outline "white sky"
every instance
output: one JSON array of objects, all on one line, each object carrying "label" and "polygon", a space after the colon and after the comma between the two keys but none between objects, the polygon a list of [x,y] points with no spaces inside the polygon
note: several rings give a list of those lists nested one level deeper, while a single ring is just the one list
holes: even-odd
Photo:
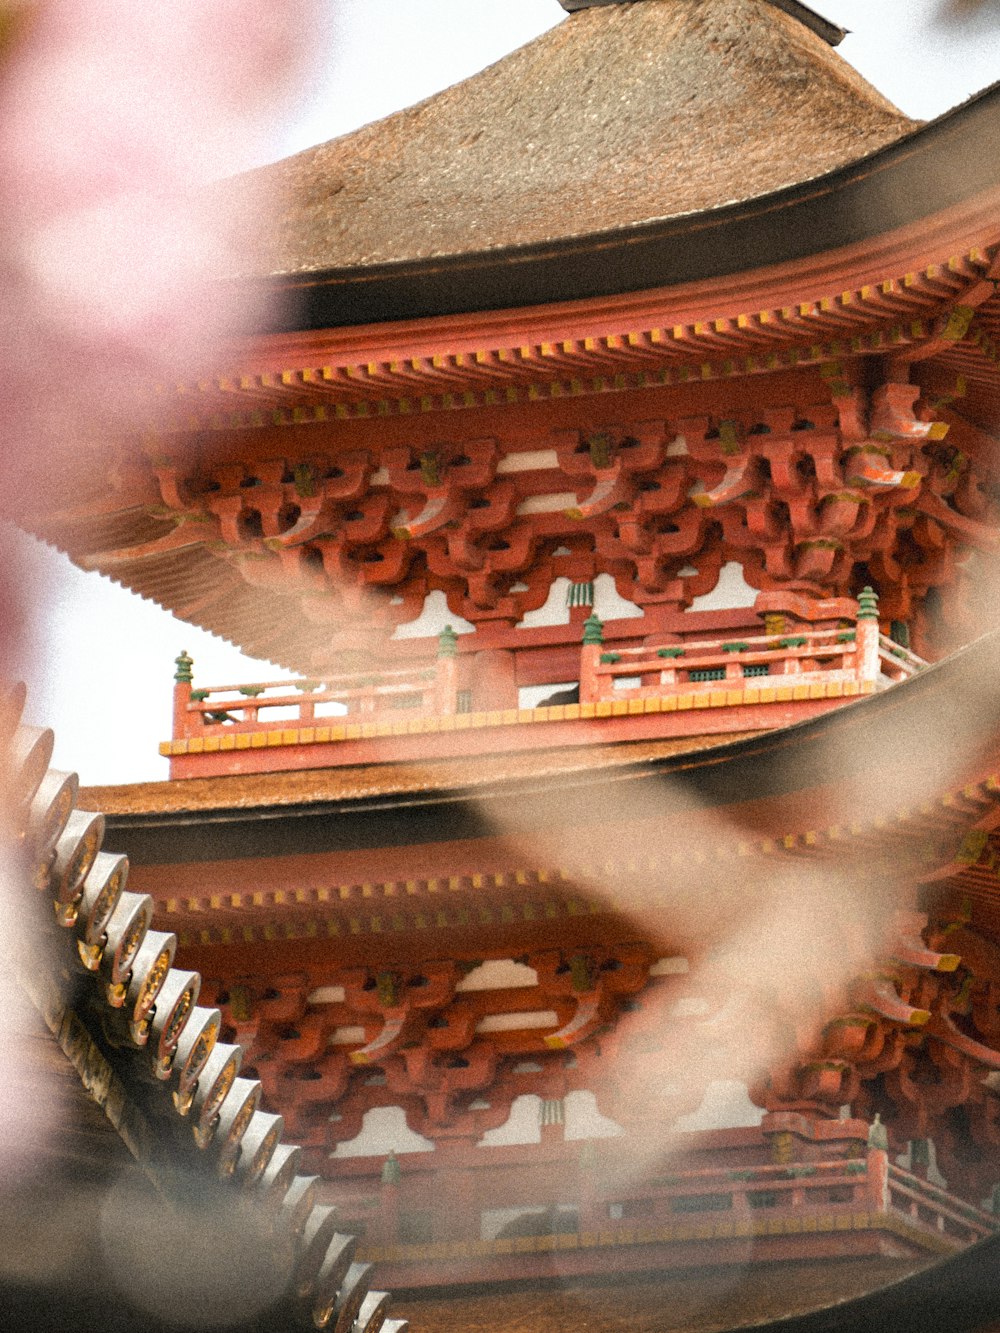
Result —
[{"label": "white sky", "polygon": [[[230,646],[186,625],[97,575],[81,573],[55,552],[19,537],[32,571],[31,583],[49,609],[25,655],[32,719],[56,728],[56,765],[77,770],[86,784],[165,779],[168,765],[157,754],[158,741],[169,738],[173,659],[183,647],[194,656],[196,682],[209,685],[276,678],[275,668],[245,658]],[[477,71],[566,17],[557,0],[329,0],[329,57],[305,92],[299,113],[277,144],[278,157],[341,133],[418,100]],[[840,53],[909,115],[930,119],[1000,78],[1000,0],[860,0],[814,0],[813,8],[853,31],[840,48]]]}]

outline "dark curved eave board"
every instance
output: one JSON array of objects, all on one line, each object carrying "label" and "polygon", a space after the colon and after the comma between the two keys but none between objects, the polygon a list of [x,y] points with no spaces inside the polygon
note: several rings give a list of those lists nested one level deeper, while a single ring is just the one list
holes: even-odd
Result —
[{"label": "dark curved eave board", "polygon": [[[857,1298],[800,1315],[752,1326],[762,1333],[940,1333],[991,1333],[1000,1326],[1000,1233],[986,1239],[942,1261]],[[729,1333],[747,1333],[744,1326]]]},{"label": "dark curved eave board", "polygon": [[[745,740],[657,760],[466,788],[286,805],[107,816],[108,838],[137,864],[165,864],[406,846],[488,837],[498,824],[527,831],[558,825],[588,827],[620,818],[624,810],[656,816],[693,808],[724,808],[735,823],[741,823],[740,807],[748,801],[778,800],[825,787],[832,781],[847,784],[875,771],[921,773],[928,768],[928,749],[946,743],[951,753],[963,756],[965,770],[986,773],[1000,767],[1000,631],[995,631],[904,683],[805,722]],[[744,836],[754,837],[759,831],[744,823]],[[500,806],[498,822],[490,816],[493,802]]]},{"label": "dark curved eave board", "polygon": [[541,244],[383,265],[282,276],[261,281],[273,302],[269,332],[292,332],[533,306],[663,288],[783,264],[865,241],[932,216],[1000,183],[1000,155],[992,149],[1000,139],[1000,82],[894,144],[827,175],[746,202],[615,231]]}]

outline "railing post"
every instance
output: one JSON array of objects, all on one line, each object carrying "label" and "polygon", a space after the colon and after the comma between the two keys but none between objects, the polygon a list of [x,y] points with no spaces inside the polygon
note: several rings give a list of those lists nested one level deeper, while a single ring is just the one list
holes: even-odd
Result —
[{"label": "railing post", "polygon": [[879,644],[880,632],[877,595],[870,586],[866,586],[859,595],[856,634],[856,657],[858,678],[863,681],[877,682],[880,671]]},{"label": "railing post", "polygon": [[582,1140],[579,1157],[579,1233],[594,1233],[605,1228],[605,1216],[598,1201],[597,1180],[597,1152],[594,1140]]},{"label": "railing post", "polygon": [[400,1211],[399,1188],[402,1177],[400,1165],[394,1152],[390,1151],[384,1162],[381,1174],[381,1188],[376,1223],[378,1230],[377,1240],[386,1245],[396,1245],[399,1240],[399,1217]]},{"label": "railing post", "polygon": [[187,737],[189,733],[189,720],[188,709],[191,699],[193,676],[193,659],[183,649],[175,661],[175,667],[173,701],[173,739],[179,739]]},{"label": "railing post", "polygon": [[597,668],[599,667],[603,640],[603,623],[593,611],[584,623],[580,670],[580,703],[596,703],[600,698],[600,688]]},{"label": "railing post", "polygon": [[439,715],[451,715],[457,712],[457,635],[450,624],[445,626],[438,636],[438,652],[434,696],[434,712]]},{"label": "railing post", "polygon": [[889,1144],[887,1131],[877,1112],[868,1135],[867,1170],[867,1186],[870,1205],[877,1211],[884,1212],[888,1210],[890,1202],[889,1183]]},{"label": "railing post", "polygon": [[486,649],[472,654],[470,681],[472,711],[491,711],[516,709],[518,705],[518,691],[515,653],[509,649]]}]

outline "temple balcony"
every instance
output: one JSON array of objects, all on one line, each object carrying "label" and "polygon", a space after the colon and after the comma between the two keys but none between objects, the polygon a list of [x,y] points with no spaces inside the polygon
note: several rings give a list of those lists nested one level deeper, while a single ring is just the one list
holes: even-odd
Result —
[{"label": "temple balcony", "polygon": [[390,1158],[390,1170],[381,1156],[338,1159],[335,1197],[352,1230],[363,1235],[363,1252],[396,1287],[476,1281],[524,1280],[548,1274],[555,1259],[562,1274],[618,1273],[745,1263],[750,1245],[756,1261],[864,1255],[905,1258],[951,1253],[996,1231],[998,1217],[895,1163],[866,1122],[855,1120],[810,1122],[798,1113],[766,1114],[760,1127],[681,1133],[663,1171],[637,1172],[634,1146],[627,1137],[567,1142],[559,1125],[544,1126],[540,1145],[495,1147],[459,1144]]},{"label": "temple balcony", "polygon": [[501,653],[501,670],[476,680],[476,635],[458,636],[447,626],[439,635],[436,659],[405,662],[379,670],[327,673],[322,678],[194,688],[192,660],[183,653],[176,661],[173,738],[160,746],[173,778],[280,771],[545,749],[624,741],[736,736],[788,726],[907,679],[925,665],[922,659],[880,631],[876,596],[867,588],[857,602],[844,598],[792,615],[766,610],[775,595],[763,594],[749,628],[712,637],[676,633],[636,644],[618,635],[606,640],[605,627],[593,613],[582,624],[582,643],[558,646],[528,677],[532,689],[551,688],[542,702],[528,707],[519,684],[517,651]]}]

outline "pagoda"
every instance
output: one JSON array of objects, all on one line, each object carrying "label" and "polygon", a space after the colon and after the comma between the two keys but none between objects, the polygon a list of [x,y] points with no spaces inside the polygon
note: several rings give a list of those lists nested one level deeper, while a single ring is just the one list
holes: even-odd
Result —
[{"label": "pagoda", "polygon": [[[99,467],[21,521],[76,560],[299,676],[295,682],[213,687],[177,656],[169,781],[86,791],[201,991],[320,1183],[386,1284],[423,1291],[560,1280],[576,1301],[613,1273],[635,1278],[603,1326],[653,1329],[694,1272],[744,1273],[764,1317],[866,1289],[993,1234],[1000,1178],[1000,716],[988,592],[1000,493],[1000,170],[988,146],[1000,128],[1000,87],[923,126],[907,120],[834,52],[841,32],[794,0],[566,0],[567,21],[477,76],[376,124],[262,170],[279,203],[277,225],[227,278],[271,297],[272,323],[228,347],[225,361],[199,381],[149,387],[141,435],[104,444]],[[738,1123],[709,1107],[724,1088],[742,1088]],[[810,978],[795,974],[794,942],[809,942]],[[461,1301],[413,1308],[460,1321]]]}]

